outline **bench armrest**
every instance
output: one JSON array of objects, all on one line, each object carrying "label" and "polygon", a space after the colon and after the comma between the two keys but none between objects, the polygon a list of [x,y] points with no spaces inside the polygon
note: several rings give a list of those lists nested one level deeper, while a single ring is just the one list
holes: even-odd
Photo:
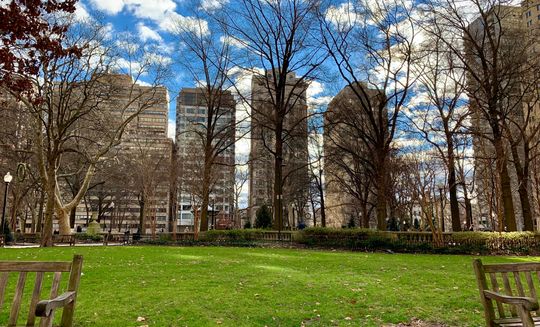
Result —
[{"label": "bench armrest", "polygon": [[49,300],[43,300],[38,302],[35,311],[35,315],[39,317],[48,317],[54,309],[58,308],[63,307],[74,301],[77,292],[70,291],[63,294],[53,299]]},{"label": "bench armrest", "polygon": [[529,297],[521,297],[504,295],[499,293],[487,290],[483,290],[484,294],[486,298],[494,300],[503,303],[513,305],[518,305],[522,307],[528,311],[534,311],[539,309],[539,304],[537,300]]}]

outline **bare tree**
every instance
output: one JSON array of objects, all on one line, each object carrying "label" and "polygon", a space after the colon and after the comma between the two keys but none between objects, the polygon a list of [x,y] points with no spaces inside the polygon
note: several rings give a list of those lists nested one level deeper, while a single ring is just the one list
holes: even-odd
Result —
[{"label": "bare tree", "polygon": [[240,202],[244,189],[249,177],[249,172],[245,166],[237,166],[235,172],[235,180],[233,192],[234,192],[234,218],[233,220],[236,228],[242,228],[241,224],[240,209]]},{"label": "bare tree", "polygon": [[[164,64],[153,56],[149,56],[144,49],[137,48],[120,42],[114,46],[106,39],[106,31],[95,23],[91,26],[87,24],[73,24],[63,42],[67,45],[76,45],[82,49],[80,55],[70,54],[64,57],[52,58],[42,63],[38,74],[26,76],[34,84],[34,91],[30,98],[24,94],[14,94],[21,102],[31,118],[30,123],[33,127],[33,150],[36,155],[41,182],[46,193],[45,213],[42,246],[52,245],[53,214],[57,217],[61,234],[70,234],[69,213],[74,210],[85,194],[96,170],[96,166],[113,146],[119,143],[125,129],[138,114],[156,103],[156,85],[162,76]],[[85,158],[87,165],[83,182],[77,194],[67,203],[63,201],[58,181],[59,170],[65,164],[63,158],[67,153],[76,153]],[[141,76],[148,73],[155,82],[153,87],[139,87],[136,83]],[[128,75],[107,74],[111,70],[121,71],[124,67]],[[74,146],[75,140],[85,145],[80,152]]]},{"label": "bare tree", "polygon": [[[307,153],[296,153],[305,158],[300,166],[285,158],[290,149],[297,149],[301,145],[297,142],[307,142],[307,116],[301,112],[305,106],[305,90],[327,55],[316,44],[314,29],[316,1],[293,0],[277,1],[242,0],[229,5],[222,12],[220,23],[226,33],[226,39],[235,44],[242,61],[236,59],[235,64],[241,71],[253,73],[251,98],[240,90],[239,85],[235,86],[245,105],[249,106],[252,126],[251,136],[252,140],[259,140],[261,149],[256,149],[262,153],[257,159],[268,161],[268,166],[272,166],[273,176],[266,176],[272,180],[267,183],[271,189],[274,227],[281,231],[283,227],[284,201],[295,202],[297,206],[306,201],[303,195],[307,193],[297,194],[289,191],[291,199],[284,199],[284,186],[288,184],[292,187],[299,184],[292,181],[297,177],[301,179],[307,170]],[[262,182],[263,175],[253,179]],[[299,195],[295,200],[293,195]],[[305,182],[307,187],[307,175]]]},{"label": "bare tree", "polygon": [[323,136],[320,132],[321,128],[316,122],[318,120],[312,119],[309,126],[310,132],[308,136],[309,138],[309,144],[311,151],[309,159],[309,174],[310,178],[309,191],[309,198],[311,205],[311,210],[313,222],[313,225],[316,226],[316,220],[317,212],[319,212],[321,217],[321,226],[326,228],[326,215],[324,181],[324,153]]},{"label": "bare tree", "polygon": [[[180,62],[199,86],[196,93],[194,101],[184,104],[205,108],[204,121],[199,121],[195,118],[182,124],[192,126],[181,132],[189,135],[180,135],[180,140],[196,139],[191,149],[201,154],[204,158],[197,172],[189,171],[200,177],[200,190],[197,194],[201,200],[200,227],[202,231],[208,230],[208,208],[213,185],[220,169],[234,170],[234,146],[236,139],[235,101],[230,92],[230,78],[232,66],[230,42],[223,42],[223,35],[214,29],[208,29],[209,14],[200,8],[193,15],[193,22],[188,24],[182,21],[176,23],[176,34],[183,45],[180,58]],[[184,151],[180,153],[183,162],[191,156]],[[186,101],[181,92],[180,101]]]},{"label": "bare tree", "polygon": [[[474,122],[473,131],[477,139],[477,148],[483,151],[477,155],[478,165],[482,159],[486,168],[492,160],[496,166],[497,202],[501,204],[499,229],[507,228],[510,232],[517,230],[514,200],[512,196],[512,175],[509,171],[510,156],[512,156],[515,170],[525,186],[518,189],[525,226],[528,230],[532,225],[528,191],[525,187],[527,183],[522,163],[522,154],[515,152],[509,144],[523,144],[523,135],[516,130],[515,125],[523,126],[523,106],[526,96],[537,88],[537,80],[525,72],[539,70],[528,57],[535,41],[531,34],[525,32],[521,19],[521,8],[513,6],[510,1],[500,0],[471,0],[460,2],[442,0],[431,1],[427,7],[432,14],[429,24],[447,32],[440,39],[458,60],[460,69],[465,71],[467,78],[467,90]],[[513,135],[520,140],[508,140],[507,135]]]},{"label": "bare tree", "polygon": [[[425,97],[424,103],[420,102],[416,108],[411,108],[411,114],[407,116],[419,135],[432,147],[445,164],[449,191],[452,231],[461,231],[461,224],[458,197],[458,184],[456,168],[456,148],[464,145],[463,138],[470,137],[465,124],[469,118],[470,113],[465,99],[465,71],[459,68],[458,59],[440,39],[446,32],[439,30],[431,31],[421,49],[423,53],[422,59],[417,61],[414,66],[415,74],[419,75],[418,84],[418,97]],[[440,26],[429,26],[425,28],[436,29]]]},{"label": "bare tree", "polygon": [[[350,87],[358,103],[358,110],[364,118],[370,132],[364,134],[359,140],[373,157],[374,187],[377,191],[376,198],[377,228],[385,230],[388,207],[387,203],[388,167],[394,136],[399,123],[398,118],[403,107],[408,101],[414,77],[411,73],[411,66],[415,59],[414,46],[416,34],[416,25],[412,18],[415,9],[411,2],[396,0],[382,2],[362,1],[352,3],[348,2],[340,7],[331,6],[327,8],[322,8],[319,19],[322,35],[322,43],[329,53],[342,77]],[[369,89],[373,89],[380,94],[376,101],[367,93]],[[367,87],[353,87],[363,82]]]}]

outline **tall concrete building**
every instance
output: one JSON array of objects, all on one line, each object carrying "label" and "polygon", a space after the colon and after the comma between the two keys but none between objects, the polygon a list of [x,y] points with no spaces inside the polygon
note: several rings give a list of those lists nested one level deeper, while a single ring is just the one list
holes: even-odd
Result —
[{"label": "tall concrete building", "polygon": [[[503,200],[506,205],[501,202],[502,197],[501,184],[510,185],[511,200],[518,230],[522,230],[524,226],[522,206],[518,190],[519,181],[515,163],[523,160],[522,141],[519,141],[519,129],[515,126],[523,126],[525,105],[523,101],[523,75],[511,73],[518,72],[525,61],[522,50],[515,51],[525,47],[526,39],[526,26],[531,25],[530,20],[524,23],[523,8],[519,6],[505,6],[499,5],[490,9],[486,19],[478,18],[468,26],[471,38],[464,38],[468,64],[473,68],[469,74],[467,84],[467,91],[472,114],[471,121],[473,132],[473,145],[476,169],[475,179],[479,214],[473,217],[473,226],[489,229],[507,228],[507,226],[498,226],[504,209],[509,207],[509,200]],[[498,169],[493,125],[498,125],[498,129],[502,129],[501,121],[510,122],[511,134],[521,143],[516,146],[518,150],[513,153],[507,137],[503,136],[500,153],[504,153],[505,161],[503,168]],[[488,99],[489,92],[485,90],[486,83],[498,84],[500,97],[496,99],[498,114],[488,110],[489,102],[494,100],[493,96]],[[481,58],[489,58],[494,56],[495,51],[500,67],[487,69],[480,64]],[[486,40],[494,37],[497,46],[492,48]],[[491,71],[498,71],[498,80],[494,82]],[[474,46],[482,43],[482,47]]]},{"label": "tall concrete building", "polygon": [[[204,143],[208,127],[208,119],[207,90],[203,88],[183,88],[177,100],[176,131],[176,143],[178,150],[178,204],[178,218],[179,232],[187,229],[192,230],[194,223],[194,216],[193,205],[200,205],[202,190],[202,181],[204,165]],[[232,227],[232,215],[234,208],[233,194],[235,173],[235,121],[236,103],[230,91],[220,91],[221,97],[215,97],[213,120],[215,141],[213,146],[218,153],[212,168],[210,187],[210,197],[208,213],[209,228],[223,229]]]},{"label": "tall concrete building", "polygon": [[[324,146],[325,160],[324,164],[325,182],[325,201],[327,221],[327,226],[339,228],[353,222],[355,226],[376,227],[375,212],[375,205],[376,188],[369,164],[374,162],[371,152],[361,140],[376,134],[361,104],[370,103],[372,108],[378,108],[381,99],[380,94],[377,90],[371,89],[364,83],[356,83],[343,88],[330,102],[324,116]],[[365,93],[369,99],[361,102],[357,95]]]},{"label": "tall concrete building", "polygon": [[135,84],[130,75],[118,74],[108,74],[101,77],[102,83],[115,90],[105,100],[100,102],[96,109],[107,113],[110,120],[121,119],[138,111],[141,111],[126,127],[119,143],[110,150],[104,163],[99,169],[94,179],[94,185],[88,190],[87,195],[77,208],[75,216],[75,227],[87,225],[92,216],[98,219],[104,231],[119,232],[129,231],[133,233],[138,231],[141,221],[141,215],[145,217],[143,223],[143,233],[155,233],[167,230],[169,199],[168,177],[170,167],[172,140],[167,137],[169,96],[165,87],[152,87]]},{"label": "tall concrete building", "polygon": [[[309,186],[308,165],[308,132],[306,94],[308,85],[296,77],[295,73],[291,72],[287,76],[287,85],[284,99],[289,98],[287,112],[284,118],[283,138],[284,142],[283,159],[283,218],[284,225],[294,226],[305,217]],[[269,87],[272,76],[272,71],[266,71],[265,75],[253,76],[251,86],[251,147],[249,157],[249,211],[248,216],[251,222],[255,222],[256,212],[263,204],[273,209],[274,173],[274,157],[272,152],[275,147],[275,111],[274,107],[276,92]]]}]

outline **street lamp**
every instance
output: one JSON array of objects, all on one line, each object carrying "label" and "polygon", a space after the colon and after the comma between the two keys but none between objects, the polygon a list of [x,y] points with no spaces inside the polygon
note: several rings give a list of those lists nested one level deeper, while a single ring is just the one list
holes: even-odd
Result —
[{"label": "street lamp", "polygon": [[113,219],[114,207],[115,205],[113,201],[111,201],[110,206],[110,217],[109,234],[113,233],[112,232],[112,227]]},{"label": "street lamp", "polygon": [[4,177],[5,187],[4,198],[2,215],[1,228],[2,232],[1,235],[5,235],[5,215],[7,200],[8,188],[9,184],[12,180],[13,176],[8,172],[7,173]]}]

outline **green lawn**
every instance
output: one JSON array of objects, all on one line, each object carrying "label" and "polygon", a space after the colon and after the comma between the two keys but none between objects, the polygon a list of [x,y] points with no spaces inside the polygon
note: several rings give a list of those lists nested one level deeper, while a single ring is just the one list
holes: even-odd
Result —
[{"label": "green lawn", "polygon": [[[472,256],[453,256],[335,252],[306,250],[201,247],[148,247],[61,247],[42,249],[0,249],[0,260],[70,260],[74,253],[83,254],[85,259],[75,319],[76,326],[202,326],[299,326],[303,324],[314,326],[380,326],[386,323],[407,322],[413,317],[428,321],[442,322],[452,326],[482,326],[483,317],[471,264]],[[527,260],[532,258],[489,257],[484,262],[505,262]],[[137,317],[145,317],[145,322],[138,322]],[[0,319],[7,313],[1,312]]]}]

